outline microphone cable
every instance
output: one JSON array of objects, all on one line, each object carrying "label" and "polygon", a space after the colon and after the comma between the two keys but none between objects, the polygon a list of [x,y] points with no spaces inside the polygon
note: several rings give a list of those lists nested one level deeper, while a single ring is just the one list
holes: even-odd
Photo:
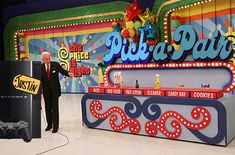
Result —
[{"label": "microphone cable", "polygon": [[[54,150],[57,149],[64,147],[70,143],[68,136],[60,132],[57,132],[58,134],[62,136],[66,139],[66,143],[63,144],[52,148],[36,154],[34,155],[41,155]],[[45,117],[42,109],[41,111],[43,118],[45,126],[46,126],[46,122]]]}]

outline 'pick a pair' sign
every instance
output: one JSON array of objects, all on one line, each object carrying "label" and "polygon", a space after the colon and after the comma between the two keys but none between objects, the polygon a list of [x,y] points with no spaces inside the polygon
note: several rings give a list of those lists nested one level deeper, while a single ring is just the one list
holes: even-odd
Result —
[{"label": "'pick a pair' sign", "polygon": [[135,43],[129,44],[128,40],[122,37],[119,33],[115,32],[109,33],[106,39],[106,47],[111,51],[104,56],[103,60],[105,65],[109,65],[114,63],[115,59],[121,57],[122,63],[129,63],[133,64],[140,63],[147,63],[153,59],[156,63],[165,63],[171,61],[175,62],[179,62],[184,61],[188,54],[192,54],[194,61],[226,61],[230,59],[234,52],[233,48],[233,44],[228,40],[226,36],[222,36],[220,32],[217,30],[213,33],[213,37],[210,39],[207,38],[199,40],[196,32],[191,26],[183,25],[176,29],[173,36],[174,42],[181,47],[177,50],[171,45],[164,42],[158,43],[155,47],[153,46],[148,47],[147,43],[145,41],[145,33],[141,31],[140,38],[138,45]]}]

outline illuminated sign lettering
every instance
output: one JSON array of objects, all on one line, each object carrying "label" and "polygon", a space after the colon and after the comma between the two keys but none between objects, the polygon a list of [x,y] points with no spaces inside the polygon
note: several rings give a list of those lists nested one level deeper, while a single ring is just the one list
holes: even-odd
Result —
[{"label": "illuminated sign lettering", "polygon": [[148,62],[152,59],[157,63],[164,63],[170,61],[179,62],[184,61],[187,55],[192,54],[194,61],[214,61],[216,60],[225,61],[230,59],[234,52],[232,44],[225,36],[221,36],[220,32],[217,29],[213,34],[213,38],[211,39],[205,38],[207,39],[202,39],[198,40],[197,34],[191,26],[183,25],[176,29],[173,36],[174,42],[178,45],[180,45],[180,47],[176,52],[173,46],[166,43],[158,43],[155,47],[151,46],[149,48],[145,41],[144,36],[144,32],[141,32],[139,43],[138,45],[135,43],[129,44],[128,40],[123,38],[119,33],[113,32],[109,33],[106,39],[106,47],[111,51],[105,55],[103,59],[105,65],[109,65],[113,63],[115,59],[121,57],[122,63],[134,63],[132,64],[140,63],[144,63]]},{"label": "illuminated sign lettering", "polygon": [[78,44],[74,43],[70,46],[69,47],[69,52],[68,50],[64,45],[59,49],[58,54],[58,58],[59,56],[61,66],[65,67],[63,68],[73,73],[75,77],[80,77],[83,75],[90,75],[90,67],[86,67],[77,63],[79,63],[83,60],[88,60],[90,59],[89,52],[83,51],[83,47],[82,44]]}]

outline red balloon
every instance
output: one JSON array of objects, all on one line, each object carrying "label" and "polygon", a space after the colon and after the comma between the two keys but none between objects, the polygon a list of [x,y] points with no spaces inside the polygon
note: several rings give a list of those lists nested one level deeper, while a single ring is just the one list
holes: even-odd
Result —
[{"label": "red balloon", "polygon": [[127,12],[127,17],[128,21],[130,21],[134,19],[140,15],[142,11],[142,9],[138,4],[136,0],[131,4],[131,6],[125,8],[125,9]]},{"label": "red balloon", "polygon": [[125,38],[129,38],[130,33],[129,32],[126,28],[124,31],[123,29],[122,36]]},{"label": "red balloon", "polygon": [[151,40],[153,39],[149,40],[148,38],[147,43],[149,46],[156,46],[157,43],[156,40]]}]

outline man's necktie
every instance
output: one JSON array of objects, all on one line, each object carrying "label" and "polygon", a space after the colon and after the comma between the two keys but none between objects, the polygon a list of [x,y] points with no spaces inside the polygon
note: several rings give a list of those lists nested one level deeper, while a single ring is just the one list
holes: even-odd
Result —
[{"label": "man's necktie", "polygon": [[47,77],[49,81],[50,79],[50,69],[48,64],[47,63],[47,68],[46,73],[47,71]]}]

